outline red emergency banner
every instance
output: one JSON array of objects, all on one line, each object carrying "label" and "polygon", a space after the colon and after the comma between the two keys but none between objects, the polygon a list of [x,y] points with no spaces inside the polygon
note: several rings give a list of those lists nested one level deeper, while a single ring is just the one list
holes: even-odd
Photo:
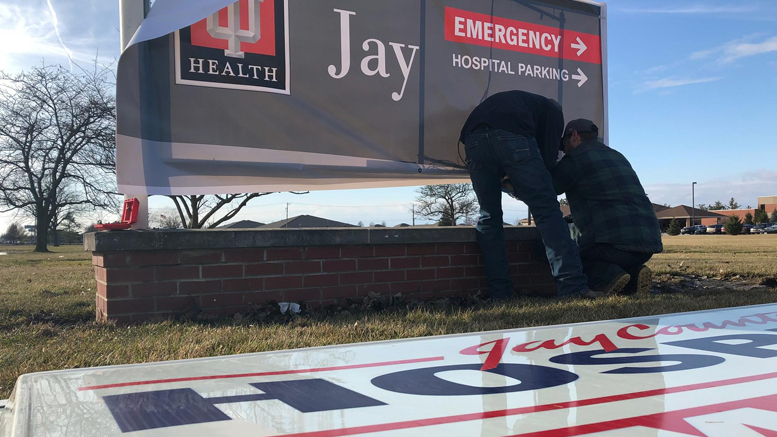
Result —
[{"label": "red emergency banner", "polygon": [[555,58],[560,58],[598,64],[602,62],[600,37],[596,35],[551,27],[472,12],[454,8],[445,7],[445,39],[449,41],[494,48]]}]

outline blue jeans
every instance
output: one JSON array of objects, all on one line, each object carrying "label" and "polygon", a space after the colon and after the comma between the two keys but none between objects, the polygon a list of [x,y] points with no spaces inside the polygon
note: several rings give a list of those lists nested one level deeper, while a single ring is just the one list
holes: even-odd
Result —
[{"label": "blue jeans", "polygon": [[563,218],[552,183],[551,175],[546,168],[535,140],[503,130],[486,127],[480,127],[465,137],[466,159],[474,189],[480,205],[480,217],[476,227],[478,243],[483,254],[489,293],[494,298],[509,298],[513,292],[513,284],[510,275],[503,226],[501,179],[507,174],[514,187],[516,196],[528,205],[535,219],[546,249],[546,253],[560,296],[583,293],[588,290],[586,278],[582,271],[582,265],[576,244],[571,240],[568,226]]}]

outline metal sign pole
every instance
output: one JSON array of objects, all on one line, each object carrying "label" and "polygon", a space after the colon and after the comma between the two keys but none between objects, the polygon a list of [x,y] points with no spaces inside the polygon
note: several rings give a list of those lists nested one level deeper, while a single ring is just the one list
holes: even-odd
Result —
[{"label": "metal sign pole", "polygon": [[[120,18],[120,30],[121,50],[124,51],[127,47],[130,41],[148,12],[150,7],[150,0],[119,0]],[[149,229],[148,216],[148,195],[144,194],[125,194],[124,199],[137,198],[139,202],[137,222],[132,225],[132,229]]]}]

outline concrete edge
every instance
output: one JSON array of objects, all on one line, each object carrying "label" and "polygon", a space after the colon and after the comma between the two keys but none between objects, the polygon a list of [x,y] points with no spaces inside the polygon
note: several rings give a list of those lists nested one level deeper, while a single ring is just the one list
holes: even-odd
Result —
[{"label": "concrete edge", "polygon": [[[190,230],[145,230],[105,231],[84,234],[84,250],[94,252],[225,249],[236,248],[363,245],[419,244],[438,243],[463,243],[476,242],[476,232],[473,226],[460,226],[456,227],[424,228],[319,228],[293,229],[261,229],[239,230],[226,229]],[[540,241],[539,231],[534,227],[505,227],[505,236],[508,241]]]}]

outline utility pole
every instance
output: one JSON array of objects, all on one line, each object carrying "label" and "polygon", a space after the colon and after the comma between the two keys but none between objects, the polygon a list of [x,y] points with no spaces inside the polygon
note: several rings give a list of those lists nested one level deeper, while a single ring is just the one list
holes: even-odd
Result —
[{"label": "utility pole", "polygon": [[[131,39],[148,13],[150,6],[150,0],[119,0],[120,24],[120,34],[121,48],[122,52],[126,49]],[[137,222],[132,225],[132,229],[149,229],[148,216],[149,209],[148,204],[148,194],[124,194],[125,199],[135,198],[139,200]]]},{"label": "utility pole", "polygon": [[283,227],[287,227],[289,218],[289,207],[290,203],[286,203],[286,222]]},{"label": "utility pole", "polygon": [[415,205],[413,203],[412,208],[412,226],[415,226],[415,208],[414,210]]},{"label": "utility pole", "polygon": [[527,210],[528,216],[528,226],[531,226],[532,222],[532,217],[531,210],[529,209]]},{"label": "utility pole", "polygon": [[691,204],[692,210],[692,222],[691,226],[695,226],[695,186],[698,182],[692,182],[692,206]]}]

